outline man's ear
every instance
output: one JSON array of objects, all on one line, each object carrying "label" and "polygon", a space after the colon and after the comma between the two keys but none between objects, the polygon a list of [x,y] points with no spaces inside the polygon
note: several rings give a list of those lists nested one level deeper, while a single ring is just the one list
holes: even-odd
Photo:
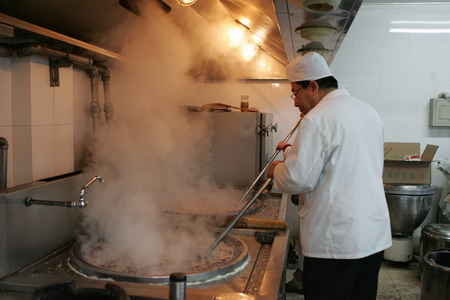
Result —
[{"label": "man's ear", "polygon": [[319,86],[317,82],[315,80],[311,80],[309,85],[308,88],[310,88],[312,91],[317,92],[319,90]]}]

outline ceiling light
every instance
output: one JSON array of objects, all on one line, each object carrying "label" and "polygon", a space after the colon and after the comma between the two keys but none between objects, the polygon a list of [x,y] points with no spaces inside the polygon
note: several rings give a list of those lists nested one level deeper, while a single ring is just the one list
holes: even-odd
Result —
[{"label": "ceiling light", "polygon": [[306,10],[313,12],[328,12],[338,7],[340,3],[340,0],[303,0],[303,3]]},{"label": "ceiling light", "polygon": [[323,44],[319,42],[312,42],[305,45],[300,49],[297,50],[297,53],[299,53],[302,55],[303,55],[309,52],[316,52],[322,55],[323,56],[328,52],[332,50],[330,50],[325,48]]},{"label": "ceiling light", "polygon": [[251,44],[250,43],[242,46],[241,51],[243,59],[247,62],[253,59],[254,55],[255,56],[259,49],[260,48],[253,44]]},{"label": "ceiling light", "polygon": [[320,42],[322,43],[327,41],[331,36],[337,32],[337,30],[334,26],[333,28],[330,23],[324,20],[314,20],[306,22],[299,27],[295,28],[295,32],[299,34],[304,38],[316,42]]},{"label": "ceiling light", "polygon": [[228,42],[228,46],[232,48],[236,47],[240,45],[244,38],[245,30],[243,27],[239,26],[235,26],[227,30]]},{"label": "ceiling light", "polygon": [[189,6],[195,3],[198,0],[177,0],[178,4],[179,4],[183,6]]}]

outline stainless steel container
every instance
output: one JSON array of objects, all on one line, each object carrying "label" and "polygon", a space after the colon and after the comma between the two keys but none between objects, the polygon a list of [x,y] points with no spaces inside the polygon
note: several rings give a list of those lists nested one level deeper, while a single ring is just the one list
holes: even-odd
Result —
[{"label": "stainless steel container", "polygon": [[450,299],[450,249],[449,250],[433,252],[426,254],[423,261],[423,273],[421,287],[421,295],[420,300],[446,300]]},{"label": "stainless steel container", "polygon": [[391,231],[393,236],[407,236],[412,234],[415,229],[419,227],[426,217],[431,206],[432,198],[436,190],[436,186],[426,185],[391,185],[385,184],[384,188],[390,216],[391,226]]},{"label": "stainless steel container", "polygon": [[423,257],[427,254],[436,251],[440,249],[450,249],[450,224],[430,224],[421,229],[420,246],[419,266],[418,271],[419,279],[421,278],[423,266]]}]

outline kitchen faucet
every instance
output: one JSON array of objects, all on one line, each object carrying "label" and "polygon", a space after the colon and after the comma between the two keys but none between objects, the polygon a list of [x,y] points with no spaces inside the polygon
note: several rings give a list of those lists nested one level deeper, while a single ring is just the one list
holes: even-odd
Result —
[{"label": "kitchen faucet", "polygon": [[72,206],[70,207],[76,207],[83,208],[87,206],[87,201],[85,200],[86,194],[87,193],[86,190],[91,184],[97,180],[101,183],[105,182],[104,181],[104,179],[100,176],[95,176],[82,188],[80,192],[79,201],[72,202]]},{"label": "kitchen faucet", "polygon": [[57,206],[69,207],[78,208],[85,208],[88,204],[86,200],[87,188],[93,183],[97,180],[101,183],[105,181],[104,180],[101,176],[95,176],[87,183],[83,186],[80,192],[79,199],[76,201],[55,201],[32,199],[32,197],[27,197],[25,200],[25,204],[26,206],[30,206],[34,204],[42,205]]}]

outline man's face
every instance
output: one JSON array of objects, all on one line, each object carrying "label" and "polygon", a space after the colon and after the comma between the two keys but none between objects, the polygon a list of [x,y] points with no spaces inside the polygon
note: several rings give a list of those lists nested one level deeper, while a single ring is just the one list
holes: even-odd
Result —
[{"label": "man's face", "polygon": [[302,116],[307,114],[310,110],[316,106],[320,100],[318,92],[319,92],[319,87],[316,81],[312,80],[306,88],[292,81],[291,86],[292,96],[295,96],[294,101],[294,106],[299,108]]}]

